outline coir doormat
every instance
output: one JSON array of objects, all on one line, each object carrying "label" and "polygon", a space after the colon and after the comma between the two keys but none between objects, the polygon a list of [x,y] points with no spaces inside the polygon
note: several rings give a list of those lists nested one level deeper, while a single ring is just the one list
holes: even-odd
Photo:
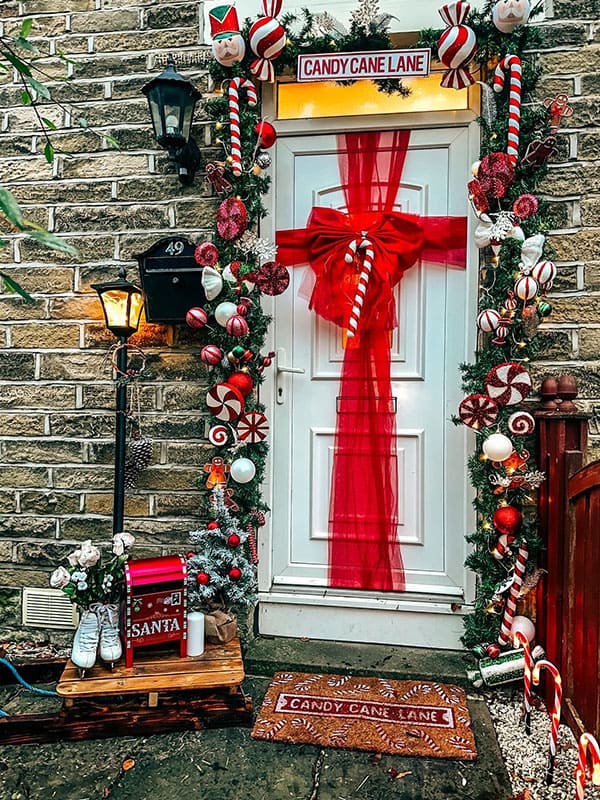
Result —
[{"label": "coir doormat", "polygon": [[413,756],[427,756],[441,758],[476,759],[477,753],[464,691],[456,686],[424,681],[403,681],[335,675],[277,672],[269,686],[252,732],[252,738],[273,741],[316,744],[325,747],[346,748]]}]

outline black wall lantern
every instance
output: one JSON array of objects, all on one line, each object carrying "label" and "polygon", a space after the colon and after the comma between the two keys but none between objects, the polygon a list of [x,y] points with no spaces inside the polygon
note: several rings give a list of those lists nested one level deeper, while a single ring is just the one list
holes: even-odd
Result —
[{"label": "black wall lantern", "polygon": [[191,184],[200,165],[200,153],[197,145],[191,134],[191,128],[196,102],[202,95],[192,84],[177,72],[173,56],[169,54],[165,71],[147,83],[142,89],[148,100],[155,138],[159,144],[167,150],[171,159],[177,163],[179,179],[184,184]]}]

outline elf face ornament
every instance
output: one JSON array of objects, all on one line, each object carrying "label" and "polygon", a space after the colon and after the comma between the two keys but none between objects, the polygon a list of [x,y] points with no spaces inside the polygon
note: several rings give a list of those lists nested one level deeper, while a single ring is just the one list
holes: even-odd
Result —
[{"label": "elf face ornament", "polygon": [[212,51],[217,62],[226,67],[231,67],[234,63],[243,61],[245,53],[245,42],[241,34],[237,15],[234,5],[223,5],[209,10],[209,17],[212,40]]},{"label": "elf face ornament", "polygon": [[527,24],[531,10],[531,5],[530,0],[499,0],[493,8],[492,17],[493,23],[498,30],[503,33],[512,33],[517,26]]}]

